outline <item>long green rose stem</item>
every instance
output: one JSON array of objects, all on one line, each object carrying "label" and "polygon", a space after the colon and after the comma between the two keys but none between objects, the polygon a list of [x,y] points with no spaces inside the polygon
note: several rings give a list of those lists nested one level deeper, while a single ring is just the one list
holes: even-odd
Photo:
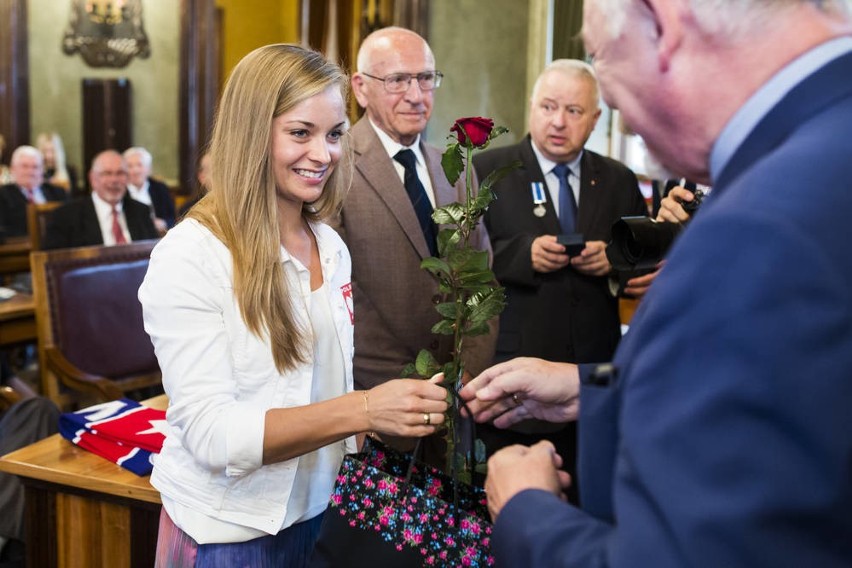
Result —
[{"label": "long green rose stem", "polygon": [[[461,284],[456,274],[452,274],[452,288],[456,290],[455,299],[457,306],[454,333],[451,388],[456,392],[461,389],[463,373],[462,353],[464,336],[464,324],[463,317],[466,300]],[[472,229],[473,211],[473,193],[472,189],[473,179],[472,156],[472,148],[465,145],[465,184],[466,198],[464,204],[465,211],[457,227],[461,236],[457,245],[460,251],[468,248]],[[465,456],[456,453],[461,442],[457,419],[461,415],[457,397],[451,397],[452,411],[448,416],[448,426],[446,464],[446,471],[452,471],[456,465],[461,466],[456,469],[460,472],[467,472]]]}]

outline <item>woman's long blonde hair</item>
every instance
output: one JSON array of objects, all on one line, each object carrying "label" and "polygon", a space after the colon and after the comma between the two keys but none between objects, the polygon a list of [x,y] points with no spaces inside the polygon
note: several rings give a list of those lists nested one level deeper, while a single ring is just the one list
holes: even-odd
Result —
[{"label": "woman's long blonde hair", "polygon": [[[301,102],[333,86],[338,87],[345,102],[349,78],[341,68],[314,51],[290,44],[275,44],[258,48],[242,59],[232,72],[220,101],[210,144],[210,152],[213,164],[210,193],[187,213],[205,226],[227,246],[233,259],[233,280],[234,294],[247,327],[255,336],[269,338],[276,367],[281,372],[292,369],[309,359],[307,332],[296,322],[280,258],[280,241],[277,207],[277,194],[270,156],[272,121]],[[338,214],[346,190],[336,167],[318,200],[303,207],[303,217],[315,222]],[[347,148],[344,136],[344,155]]]}]

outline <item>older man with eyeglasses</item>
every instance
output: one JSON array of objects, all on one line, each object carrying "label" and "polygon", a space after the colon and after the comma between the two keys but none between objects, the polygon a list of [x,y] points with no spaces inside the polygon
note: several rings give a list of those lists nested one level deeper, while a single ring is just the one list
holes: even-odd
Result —
[{"label": "older man with eyeglasses", "polygon": [[[465,199],[463,175],[455,186],[450,185],[441,170],[441,151],[425,142],[421,136],[430,118],[435,90],[441,85],[443,75],[437,70],[432,50],[422,37],[406,28],[390,27],[371,33],[362,43],[357,60],[357,71],[352,78],[353,93],[366,114],[351,129],[351,142],[354,152],[352,185],[343,207],[339,229],[351,252],[354,309],[358,322],[355,329],[354,377],[356,388],[366,389],[398,376],[405,365],[413,361],[421,348],[429,348],[439,361],[449,360],[452,347],[448,337],[432,335],[431,328],[440,318],[433,305],[442,301],[436,278],[419,267],[422,259],[435,255],[437,229],[431,219],[433,207]],[[469,341],[465,354],[466,368],[472,372],[482,370],[491,360],[495,334]],[[487,236],[482,228],[473,237],[473,242],[485,249],[490,248]],[[400,440],[399,447],[407,449],[408,444]]]},{"label": "older man with eyeglasses", "polygon": [[98,245],[110,246],[134,241],[159,238],[159,234],[154,225],[148,207],[144,204],[131,199],[127,195],[128,172],[126,163],[121,154],[112,150],[107,150],[95,156],[89,174],[89,179],[92,190],[91,195],[79,198],[59,208],[53,212],[48,222],[44,248],[51,249]]}]

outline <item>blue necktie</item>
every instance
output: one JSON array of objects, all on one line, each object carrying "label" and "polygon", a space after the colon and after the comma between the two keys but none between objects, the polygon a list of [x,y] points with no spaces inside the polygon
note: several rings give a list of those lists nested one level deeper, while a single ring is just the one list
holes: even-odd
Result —
[{"label": "blue necktie", "polygon": [[433,210],[425,189],[416,172],[416,158],[412,150],[406,149],[399,151],[393,158],[405,168],[404,180],[404,186],[413,206],[431,255],[437,257],[437,245],[436,241],[437,229],[431,217]]},{"label": "blue necktie", "polygon": [[563,233],[575,233],[577,207],[575,197],[568,179],[571,171],[566,164],[557,164],[552,170],[559,180],[559,215],[560,223]]}]

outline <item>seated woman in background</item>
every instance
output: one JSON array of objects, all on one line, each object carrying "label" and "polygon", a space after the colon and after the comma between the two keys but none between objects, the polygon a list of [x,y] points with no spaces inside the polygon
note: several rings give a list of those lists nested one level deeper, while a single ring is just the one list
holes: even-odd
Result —
[{"label": "seated woman in background", "polygon": [[63,144],[59,135],[55,132],[39,134],[36,139],[36,147],[42,152],[44,164],[44,182],[62,188],[71,196],[80,191],[77,181],[76,169],[66,164],[66,158]]},{"label": "seated woman in background", "polygon": [[372,431],[409,437],[431,435],[444,420],[446,390],[430,381],[406,379],[391,380],[368,391],[353,392],[353,327],[350,254],[338,234],[323,222],[338,212],[348,183],[337,166],[345,148],[347,75],[315,52],[297,46],[280,44],[262,47],[247,55],[234,69],[222,94],[209,148],[214,165],[210,192],[153,250],[147,275],[139,291],[145,326],[153,342],[169,400],[167,415],[169,430],[162,452],[155,458],[151,482],[161,493],[163,503],[156,566],[304,566],[308,562],[344,453],[355,451],[355,434]]}]

